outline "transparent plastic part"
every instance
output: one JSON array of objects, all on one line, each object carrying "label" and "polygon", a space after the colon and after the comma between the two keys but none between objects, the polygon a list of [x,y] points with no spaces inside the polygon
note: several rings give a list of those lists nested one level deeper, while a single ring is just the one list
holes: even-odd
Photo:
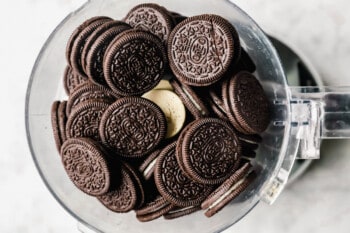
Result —
[{"label": "transparent plastic part", "polygon": [[34,66],[28,86],[26,101],[26,116],[27,137],[34,161],[43,180],[53,195],[61,205],[81,223],[79,230],[87,227],[93,231],[100,232],[218,232],[229,227],[247,214],[260,200],[270,204],[274,202],[287,183],[288,178],[299,149],[300,159],[318,159],[320,140],[328,138],[348,138],[350,121],[349,109],[349,87],[291,87],[287,85],[285,75],[276,51],[266,36],[256,23],[246,14],[231,2],[226,0],[182,0],[172,1],[150,0],[163,6],[172,11],[179,12],[187,16],[209,13],[217,14],[229,20],[236,28],[240,36],[242,44],[256,64],[257,68],[255,75],[263,86],[271,105],[271,123],[266,131],[262,135],[263,141],[257,152],[257,156],[253,163],[258,173],[258,178],[237,198],[216,215],[209,219],[205,217],[202,211],[176,220],[168,221],[161,218],[148,223],[141,223],[137,221],[133,212],[126,214],[119,214],[111,212],[94,198],[86,195],[74,187],[65,173],[55,146],[51,126],[50,108],[53,101],[68,99],[63,90],[62,77],[65,66],[65,47],[67,40],[74,29],[82,22],[88,18],[98,15],[105,15],[117,19],[121,19],[134,6],[141,2],[136,0],[93,0],[86,3],[80,8],[69,15],[53,32],[43,47]]}]

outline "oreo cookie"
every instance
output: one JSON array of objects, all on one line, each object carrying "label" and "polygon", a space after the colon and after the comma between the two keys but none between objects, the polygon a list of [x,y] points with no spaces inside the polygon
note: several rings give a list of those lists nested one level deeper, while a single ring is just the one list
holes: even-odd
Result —
[{"label": "oreo cookie", "polygon": [[87,63],[86,61],[87,55],[91,48],[94,42],[106,31],[111,28],[123,26],[122,27],[130,28],[130,26],[124,22],[117,20],[113,20],[104,23],[96,28],[88,37],[85,44],[84,45],[81,55],[81,62],[83,70],[84,70],[86,74],[86,67]]},{"label": "oreo cookie", "polygon": [[125,22],[129,24],[134,28],[150,32],[155,35],[159,37],[165,45],[174,26],[174,19],[172,18],[172,14],[168,12],[165,8],[159,5],[152,3],[143,3],[145,4],[140,4],[131,9],[127,15],[124,19]]},{"label": "oreo cookie", "polygon": [[112,183],[112,179],[118,179],[115,176],[111,177],[112,166],[107,159],[106,152],[102,150],[100,146],[90,139],[84,138],[72,138],[64,142],[61,148],[61,159],[66,172],[73,183],[82,191],[89,195],[98,196],[107,193]]},{"label": "oreo cookie", "polygon": [[82,64],[81,57],[82,51],[83,53],[84,46],[88,38],[93,32],[93,31],[101,25],[105,23],[105,22],[112,21],[112,19],[107,17],[101,17],[100,19],[96,19],[96,20],[92,22],[80,31],[76,38],[74,39],[69,56],[69,63],[74,70],[80,75],[82,76],[86,76],[83,69]]},{"label": "oreo cookie", "polygon": [[61,135],[62,134],[59,125],[58,114],[58,110],[60,103],[60,101],[54,101],[51,107],[51,122],[53,133],[55,144],[58,151],[60,151],[63,141]]},{"label": "oreo cookie", "polygon": [[164,72],[166,61],[166,55],[164,46],[158,37],[150,33],[141,31],[130,30],[123,33],[112,42],[110,44],[106,51],[104,58],[103,70],[108,86],[116,93],[123,96],[140,95],[154,88],[161,80]]},{"label": "oreo cookie", "polygon": [[210,113],[208,109],[204,103],[191,87],[185,84],[180,84],[179,80],[174,79],[172,79],[169,81],[175,92],[180,98],[185,106],[195,119],[198,119],[204,117],[209,116]]},{"label": "oreo cookie", "polygon": [[56,145],[69,178],[82,191],[97,198],[106,208],[122,214],[135,209],[136,217],[141,223],[162,217],[172,219],[188,215],[203,208],[207,217],[212,216],[245,190],[257,176],[249,162],[255,158],[261,138],[258,134],[265,130],[269,122],[268,101],[258,80],[251,74],[256,68],[253,61],[241,46],[237,32],[231,23],[218,15],[207,14],[188,17],[155,4],[148,3],[138,5],[129,11],[123,22],[103,16],[94,17],[87,20],[74,30],[66,46],[67,65],[65,71],[63,84],[69,99],[54,102],[51,108],[51,122]]},{"label": "oreo cookie", "polygon": [[155,199],[150,202],[149,202],[144,206],[142,208],[135,211],[136,215],[136,218],[141,222],[147,222],[158,218],[169,211],[170,210],[174,208],[174,205],[170,203],[163,197],[159,195],[155,198]]},{"label": "oreo cookie", "polygon": [[85,69],[86,73],[90,80],[94,83],[103,85],[107,86],[103,70],[103,61],[105,53],[109,45],[115,38],[117,36],[124,31],[132,28],[129,25],[123,22],[119,21],[114,21],[103,24],[105,25],[100,26],[99,30],[94,32],[88,39],[83,51],[82,57],[85,61]]},{"label": "oreo cookie", "polygon": [[149,179],[153,178],[155,165],[158,157],[161,151],[161,149],[157,149],[149,155],[147,157],[142,163],[139,167],[139,171],[143,176],[145,180],[151,180]]},{"label": "oreo cookie", "polygon": [[120,156],[127,158],[139,158],[149,153],[158,146],[158,145],[165,137],[167,129],[165,115],[157,105],[146,99],[139,97],[125,97],[119,99],[107,108],[102,117],[99,126],[99,134],[104,144],[110,147]]},{"label": "oreo cookie", "polygon": [[63,84],[66,94],[69,95],[73,92],[75,88],[79,86],[88,81],[87,77],[83,76],[82,76],[77,73],[68,65],[67,65],[64,72]]},{"label": "oreo cookie", "polygon": [[225,19],[217,15],[212,15],[207,14],[197,16],[189,17],[177,25],[171,33],[168,43],[168,58],[171,69],[175,75],[181,82],[194,86],[207,86],[216,82],[222,78],[225,73],[229,70],[230,66],[238,60],[240,56],[240,44],[238,35],[234,27]]},{"label": "oreo cookie", "polygon": [[134,209],[138,205],[139,201],[139,186],[138,182],[136,182],[134,173],[130,169],[130,168],[125,166],[123,163],[120,170],[120,176],[121,180],[119,184],[116,189],[112,190],[105,194],[101,195],[97,197],[100,202],[109,209],[114,212],[121,213],[125,213],[130,211]]},{"label": "oreo cookie", "polygon": [[120,96],[116,94],[109,89],[108,88],[90,83],[86,83],[86,84],[81,85],[77,88],[74,91],[69,97],[66,109],[67,115],[70,115],[71,111],[79,104],[84,102],[93,101],[98,101],[108,103],[113,103],[116,99],[120,98]]},{"label": "oreo cookie", "polygon": [[241,126],[239,122],[236,118],[235,114],[233,113],[232,104],[233,104],[230,98],[231,98],[230,94],[230,79],[227,79],[222,82],[222,97],[225,109],[226,109],[226,115],[231,124],[233,125],[236,130],[244,134],[247,132],[241,127]]},{"label": "oreo cookie", "polygon": [[177,206],[183,206],[181,207],[199,205],[209,194],[214,186],[198,183],[188,178],[181,170],[177,161],[176,156],[176,141],[163,149],[159,156],[157,160],[155,169],[154,173],[155,181],[157,188],[161,195],[167,200]]},{"label": "oreo cookie", "polygon": [[70,62],[70,58],[75,40],[77,39],[79,35],[86,27],[95,22],[101,20],[107,20],[111,18],[104,16],[96,16],[86,20],[82,23],[76,28],[75,29],[69,38],[67,42],[66,49],[66,59],[69,65],[71,65]]},{"label": "oreo cookie", "polygon": [[101,141],[98,130],[99,128],[99,123],[105,110],[109,107],[108,103],[97,101],[85,101],[76,106],[72,112],[69,116],[67,121],[66,128],[67,138],[87,137],[93,139],[97,141]]},{"label": "oreo cookie", "polygon": [[262,87],[258,80],[255,77],[255,76],[248,72],[240,72],[231,79],[230,84],[229,90],[231,107],[236,119],[243,130],[242,133],[251,134],[255,134],[262,133],[267,127],[270,121],[269,105],[268,100]]},{"label": "oreo cookie", "polygon": [[66,111],[67,101],[61,101],[59,105],[57,110],[58,118],[58,123],[59,131],[62,142],[62,143],[66,141],[67,139],[66,132],[66,128],[67,118]]},{"label": "oreo cookie", "polygon": [[212,193],[210,195],[201,205],[202,209],[206,210],[205,214],[208,218],[214,215],[218,212],[225,206],[234,199],[240,194],[253,182],[256,177],[256,173],[251,170],[251,165],[248,163],[246,163],[239,169],[230,177],[224,182]]},{"label": "oreo cookie", "polygon": [[240,142],[234,131],[228,123],[222,120],[214,118],[203,118],[195,121],[189,124],[179,136],[178,145],[176,149],[176,157],[181,169],[188,177],[197,182],[205,184],[219,184],[225,180],[236,170],[239,164],[239,160],[241,155],[241,147]]}]

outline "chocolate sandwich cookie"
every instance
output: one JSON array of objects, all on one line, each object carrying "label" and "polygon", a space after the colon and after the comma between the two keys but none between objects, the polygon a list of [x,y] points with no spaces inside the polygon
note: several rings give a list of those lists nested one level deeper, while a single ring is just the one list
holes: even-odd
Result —
[{"label": "chocolate sandwich cookie", "polygon": [[186,111],[183,103],[179,97],[174,92],[167,90],[158,90],[154,89],[141,96],[155,103],[162,110],[165,115],[167,122],[167,129],[166,138],[170,138],[175,136],[182,128],[185,122],[186,116]]},{"label": "chocolate sandwich cookie", "polygon": [[177,206],[185,207],[186,206],[195,206],[200,204],[209,194],[213,188],[211,185],[207,185],[198,183],[190,179],[184,174],[180,168],[175,155],[176,141],[163,149],[159,156],[157,160],[155,169],[154,174],[155,182],[158,190],[163,197],[170,202]]},{"label": "chocolate sandwich cookie", "polygon": [[229,92],[229,96],[232,110],[236,119],[243,130],[242,133],[251,134],[258,134],[263,132],[267,127],[270,121],[269,105],[267,97],[261,85],[254,75],[248,72],[243,71],[235,75],[230,81]]},{"label": "chocolate sandwich cookie", "polygon": [[222,92],[221,92],[224,105],[224,106],[226,110],[226,115],[228,119],[235,129],[239,132],[245,134],[246,132],[241,126],[239,122],[233,112],[231,99],[230,98],[230,79],[225,79],[222,83]]},{"label": "chocolate sandwich cookie", "polygon": [[213,100],[209,98],[207,101],[208,104],[212,112],[212,115],[210,116],[214,117],[227,121],[228,121],[228,119],[224,111],[219,107],[218,106]]},{"label": "chocolate sandwich cookie", "polygon": [[92,23],[93,23],[96,21],[110,19],[109,17],[103,16],[96,16],[86,20],[76,28],[75,29],[69,38],[66,47],[66,59],[69,65],[71,65],[70,62],[70,58],[72,51],[73,45],[75,41],[79,35],[82,31],[83,30]]},{"label": "chocolate sandwich cookie", "polygon": [[219,97],[214,89],[209,89],[208,92],[209,95],[207,99],[210,107],[214,115],[215,116],[225,121],[229,121],[227,115],[225,107],[224,102],[221,97]]},{"label": "chocolate sandwich cookie", "polygon": [[220,80],[233,63],[240,57],[240,44],[238,35],[234,27],[225,19],[217,15],[212,15],[206,14],[197,16],[190,17],[178,24],[171,33],[168,42],[168,57],[170,66],[174,74],[180,81],[189,85],[198,86],[207,86]]},{"label": "chocolate sandwich cookie", "polygon": [[87,83],[82,85],[81,85],[74,90],[74,92],[70,95],[68,100],[66,109],[67,115],[70,115],[71,111],[79,104],[83,102],[92,101],[99,101],[108,103],[112,103],[121,96],[116,94],[109,89],[100,85],[96,85],[91,83]]},{"label": "chocolate sandwich cookie", "polygon": [[58,116],[58,120],[60,136],[63,144],[67,139],[66,132],[66,126],[67,120],[66,109],[67,101],[61,101],[58,108],[57,112]]},{"label": "chocolate sandwich cookie", "polygon": [[201,205],[202,209],[206,210],[205,214],[208,218],[212,216],[218,212],[230,202],[234,199],[240,194],[253,182],[256,177],[256,172],[252,171],[251,165],[247,162],[224,182],[212,193],[209,196]]},{"label": "chocolate sandwich cookie", "polygon": [[134,28],[139,29],[150,32],[157,36],[161,39],[164,44],[166,43],[172,30],[174,26],[174,20],[169,12],[163,7],[159,5],[152,3],[143,3],[145,4],[140,4],[131,9],[127,15],[124,19],[125,22],[129,24]]},{"label": "chocolate sandwich cookie", "polygon": [[117,179],[120,177],[111,177],[111,172],[112,166],[107,160],[106,154],[103,149],[91,139],[83,138],[73,138],[71,139],[67,139],[63,144],[61,150],[61,159],[66,172],[73,183],[82,191],[89,195],[96,196],[104,194],[108,192],[113,179]]},{"label": "chocolate sandwich cookie", "polygon": [[100,202],[105,206],[112,211],[119,213],[124,213],[128,212],[133,209],[138,205],[139,200],[139,196],[138,185],[136,181],[135,182],[135,177],[132,171],[123,164],[122,164],[120,172],[120,176],[121,180],[118,186],[114,189],[103,195],[97,197]]},{"label": "chocolate sandwich cookie", "polygon": [[208,109],[200,97],[195,93],[191,87],[185,84],[180,84],[179,80],[174,79],[170,79],[172,80],[168,80],[174,89],[175,93],[179,96],[183,103],[191,114],[192,114],[195,119],[198,119],[204,117],[209,116],[210,113]]},{"label": "chocolate sandwich cookie", "polygon": [[176,149],[176,156],[180,166],[187,176],[199,183],[208,184],[219,184],[228,178],[238,167],[241,154],[241,146],[235,132],[227,122],[216,118],[204,118],[195,121],[190,124],[184,129],[179,137],[179,145]]},{"label": "chocolate sandwich cookie", "polygon": [[104,75],[103,70],[103,59],[107,48],[114,38],[122,32],[126,30],[131,29],[130,25],[120,21],[115,21],[106,23],[96,30],[94,34],[91,35],[87,42],[82,55],[85,59],[85,70],[87,75],[91,81],[98,84],[107,85]]},{"label": "chocolate sandwich cookie", "polygon": [[110,44],[106,51],[104,58],[103,70],[108,86],[115,92],[120,95],[126,96],[135,95],[140,95],[154,88],[160,81],[163,75],[166,62],[166,55],[164,46],[158,37],[148,32],[130,30],[123,33],[114,40]]},{"label": "chocolate sandwich cookie", "polygon": [[136,187],[137,195],[138,199],[134,209],[138,209],[144,205],[145,203],[146,198],[145,189],[144,184],[145,186],[144,178],[143,180],[142,174],[139,173],[138,170],[129,164],[125,162],[123,164],[128,171],[129,169],[130,174],[132,174],[132,177],[134,181]]},{"label": "chocolate sandwich cookie", "polygon": [[200,210],[201,210],[201,207],[199,206],[190,206],[188,207],[175,207],[168,212],[163,215],[164,219],[170,220],[173,219],[185,216],[191,214]]},{"label": "chocolate sandwich cookie", "polygon": [[68,65],[67,65],[64,72],[63,84],[66,94],[69,95],[73,92],[76,87],[88,81],[87,77],[83,76],[81,76],[77,73]]},{"label": "chocolate sandwich cookie", "polygon": [[143,176],[146,181],[151,179],[152,177],[153,179],[155,165],[158,157],[161,151],[161,149],[157,149],[149,155],[147,157],[142,163],[138,169],[139,171]]},{"label": "chocolate sandwich cookie", "polygon": [[157,105],[146,99],[139,97],[125,97],[117,100],[110,106],[108,108],[103,115],[99,127],[99,133],[103,143],[114,149],[115,153],[126,158],[139,158],[153,151],[164,138],[167,130],[165,115]]},{"label": "chocolate sandwich cookie", "polygon": [[135,211],[137,219],[142,222],[147,222],[156,219],[160,217],[171,209],[174,208],[174,205],[170,203],[163,197],[159,195],[156,198],[150,202],[146,203],[146,205],[140,209],[139,209]]},{"label": "chocolate sandwich cookie", "polygon": [[51,107],[51,122],[53,133],[54,138],[56,147],[59,152],[63,142],[63,141],[61,137],[62,132],[61,134],[60,130],[58,116],[58,110],[60,103],[60,101],[54,101]]},{"label": "chocolate sandwich cookie", "polygon": [[113,20],[104,23],[95,29],[88,37],[85,44],[84,45],[81,56],[81,62],[83,70],[87,73],[86,70],[86,65],[87,65],[86,61],[87,55],[94,42],[105,32],[109,29],[111,28],[123,26],[122,27],[132,28],[128,24],[122,21],[117,20]]},{"label": "chocolate sandwich cookie", "polygon": [[97,101],[85,101],[76,106],[68,118],[66,126],[66,130],[67,138],[87,137],[93,139],[97,141],[101,141],[98,130],[99,126],[99,123],[101,119],[102,115],[108,107],[109,103]]},{"label": "chocolate sandwich cookie", "polygon": [[70,57],[69,56],[70,61],[69,63],[74,70],[76,72],[80,75],[82,76],[86,76],[82,66],[81,55],[83,51],[84,46],[88,38],[94,31],[97,28],[103,24],[113,20],[110,18],[102,18],[100,19],[95,21],[91,23],[82,30],[75,39],[71,50]]}]

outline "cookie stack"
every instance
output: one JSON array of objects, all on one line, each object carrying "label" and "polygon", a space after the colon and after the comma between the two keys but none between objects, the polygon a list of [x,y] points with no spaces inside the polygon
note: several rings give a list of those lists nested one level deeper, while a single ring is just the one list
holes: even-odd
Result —
[{"label": "cookie stack", "polygon": [[65,169],[72,182],[82,191],[97,198],[103,205],[114,212],[123,213],[134,210],[139,221],[150,221],[162,216],[166,219],[173,219],[204,209],[206,216],[211,217],[240,194],[253,182],[258,175],[252,164],[258,145],[263,139],[258,135],[266,130],[270,120],[268,100],[261,85],[253,74],[256,69],[254,63],[240,45],[239,36],[233,25],[220,16],[207,14],[187,17],[155,4],[141,4],[136,6],[121,20],[114,20],[109,17],[99,16],[88,19],[75,29],[67,43],[66,56],[67,66],[64,72],[63,84],[69,99],[53,102],[51,111],[54,139]]}]

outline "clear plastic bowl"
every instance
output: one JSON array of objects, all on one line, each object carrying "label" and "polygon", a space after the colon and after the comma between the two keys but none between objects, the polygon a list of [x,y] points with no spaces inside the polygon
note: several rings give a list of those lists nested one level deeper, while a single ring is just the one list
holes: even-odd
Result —
[{"label": "clear plastic bowl", "polygon": [[[294,160],[295,154],[294,141],[290,141],[291,132],[290,121],[290,109],[288,89],[283,69],[275,49],[258,25],[245,13],[231,2],[226,0],[189,0],[166,1],[154,0],[150,1],[164,6],[168,9],[189,16],[207,13],[217,14],[229,20],[236,28],[240,36],[242,45],[257,65],[256,75],[263,86],[272,106],[272,120],[267,130],[263,134],[263,142],[258,149],[256,158],[254,162],[259,174],[257,180],[237,198],[212,218],[205,217],[203,211],[170,221],[162,218],[146,223],[139,223],[135,217],[135,213],[121,214],[114,213],[105,208],[98,200],[83,193],[74,186],[67,176],[61,163],[59,155],[55,147],[51,125],[50,109],[53,101],[67,99],[62,82],[63,71],[66,65],[65,54],[66,43],[73,30],[81,23],[88,18],[99,15],[105,15],[117,19],[122,19],[131,8],[141,2],[134,0],[95,0],[88,2],[79,9],[67,16],[51,35],[43,47],[34,66],[28,86],[26,105],[26,123],[28,139],[34,161],[41,176],[52,194],[63,207],[79,221],[96,231],[107,232],[218,232],[232,225],[244,216],[261,200],[272,202],[278,194],[286,181],[283,177],[288,176],[288,172]],[[281,170],[281,166],[287,169]]]}]

